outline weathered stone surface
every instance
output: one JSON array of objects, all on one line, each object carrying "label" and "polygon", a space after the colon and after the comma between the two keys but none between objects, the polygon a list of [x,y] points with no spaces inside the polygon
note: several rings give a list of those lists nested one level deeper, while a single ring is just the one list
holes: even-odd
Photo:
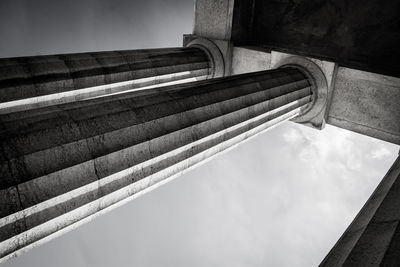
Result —
[{"label": "weathered stone surface", "polygon": [[35,245],[76,226],[153,188],[200,164],[205,160],[281,122],[297,116],[311,101],[310,81],[301,71],[291,68],[278,69],[190,83],[130,92],[32,110],[0,115],[1,165],[0,200],[7,205],[0,220],[0,255],[3,259],[13,256]]},{"label": "weathered stone surface", "polygon": [[[328,87],[327,104],[323,106],[325,109],[318,120],[332,125],[400,145],[400,114],[399,110],[400,100],[400,78],[383,75],[337,66],[337,63],[320,60],[313,58],[306,58],[319,66],[325,76]],[[232,72],[235,74],[264,69],[275,68],[278,61],[294,55],[273,51],[269,53],[256,48],[240,47],[233,47]]]},{"label": "weathered stone surface", "polygon": [[7,58],[0,59],[0,113],[5,113],[69,102],[102,95],[163,83],[191,78],[205,79],[209,73],[210,63],[205,52],[197,48],[165,48],[159,49],[118,51],[58,55],[33,57]]},{"label": "weathered stone surface", "polygon": [[293,121],[318,129],[323,129],[325,125],[330,101],[332,93],[334,81],[336,79],[337,65],[332,62],[324,61],[313,58],[309,58],[273,51],[271,53],[271,67],[276,68],[284,66],[296,66],[304,70],[314,82],[315,86],[315,91],[313,105],[310,111],[303,115],[293,119]]},{"label": "weathered stone surface", "polygon": [[[233,44],[228,40],[213,39],[200,37],[193,34],[185,34],[183,40],[183,46],[187,47],[191,47],[193,45],[200,45],[206,48],[207,53],[209,53],[212,60],[213,77],[219,77],[228,76],[232,74],[231,70],[232,68],[232,60]],[[209,42],[209,45],[205,44]]]},{"label": "weathered stone surface", "polygon": [[339,67],[332,97],[331,104],[328,116],[328,123],[339,127],[400,145],[400,78],[391,77],[342,67]]},{"label": "weathered stone surface", "polygon": [[224,40],[230,40],[231,36],[232,26],[233,10],[234,0],[202,0],[200,1],[195,1],[195,18],[193,34],[203,37],[208,38]]},{"label": "weathered stone surface", "polygon": [[400,5],[399,1],[389,1],[369,0],[362,3],[343,0],[330,1],[310,0],[289,1],[285,0],[196,0],[194,33],[202,37],[216,39],[231,40],[236,46],[255,46],[292,54],[296,54],[334,62],[341,66],[392,76],[400,77],[400,68],[398,64],[400,57],[398,46],[400,42],[400,33],[398,29]]},{"label": "weathered stone surface", "polygon": [[320,265],[321,266],[397,266],[400,259],[399,249],[400,239],[400,228],[398,227],[400,220],[400,156],[396,161],[376,189],[354,220]]},{"label": "weathered stone surface", "polygon": [[234,47],[232,55],[232,75],[265,70],[271,69],[271,52],[268,52],[267,50],[254,47]]},{"label": "weathered stone surface", "polygon": [[183,47],[197,47],[203,50],[208,54],[212,71],[211,75],[208,76],[208,78],[213,78],[222,77],[230,75],[231,51],[232,46],[229,41],[219,40],[213,40],[205,38],[199,38],[198,36],[190,34],[185,34],[183,40]]}]

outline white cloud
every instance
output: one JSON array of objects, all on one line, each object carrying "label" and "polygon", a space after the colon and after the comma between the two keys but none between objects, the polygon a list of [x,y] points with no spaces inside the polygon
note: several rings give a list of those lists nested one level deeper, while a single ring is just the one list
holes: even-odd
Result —
[{"label": "white cloud", "polygon": [[391,155],[391,153],[388,148],[383,145],[380,145],[379,148],[376,149],[372,151],[371,152],[369,155],[372,159],[375,159],[380,160]]},{"label": "white cloud", "polygon": [[297,145],[303,142],[304,141],[304,137],[301,134],[299,130],[295,128],[291,128],[290,130],[283,134],[283,136],[285,141],[290,144]]}]

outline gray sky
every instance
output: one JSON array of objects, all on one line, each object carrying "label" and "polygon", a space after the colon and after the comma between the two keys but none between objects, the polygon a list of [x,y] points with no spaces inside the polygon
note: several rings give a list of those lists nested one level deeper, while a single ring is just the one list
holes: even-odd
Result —
[{"label": "gray sky", "polygon": [[[320,131],[289,122],[251,140],[171,182],[63,236],[34,249],[19,257],[9,261],[3,266],[77,266],[293,266],[314,266],[318,264],[337,240],[394,161],[398,151],[398,146],[329,126]],[[53,0],[0,0],[0,57],[89,51],[181,46],[182,34],[191,32],[193,20],[193,1],[165,0],[130,1],[80,0],[57,1]]]}]

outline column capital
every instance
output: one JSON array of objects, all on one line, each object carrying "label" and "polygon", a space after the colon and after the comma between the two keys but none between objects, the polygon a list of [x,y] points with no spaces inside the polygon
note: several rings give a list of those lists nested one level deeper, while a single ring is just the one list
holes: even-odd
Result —
[{"label": "column capital", "polygon": [[312,93],[313,91],[312,101],[305,110],[304,109],[300,115],[292,120],[292,121],[306,125],[318,129],[323,129],[325,125],[327,115],[329,111],[330,101],[333,88],[333,82],[336,76],[337,68],[336,63],[314,59],[296,55],[272,51],[271,56],[271,68],[276,68],[291,67],[299,69],[306,75],[307,75],[312,84]]},{"label": "column capital", "polygon": [[208,78],[215,78],[222,77],[230,75],[230,66],[232,50],[232,45],[229,41],[223,40],[219,40],[206,38],[196,35],[188,34],[184,35],[183,46],[186,47],[196,47],[202,49],[208,56],[212,66],[212,70],[211,74]]}]

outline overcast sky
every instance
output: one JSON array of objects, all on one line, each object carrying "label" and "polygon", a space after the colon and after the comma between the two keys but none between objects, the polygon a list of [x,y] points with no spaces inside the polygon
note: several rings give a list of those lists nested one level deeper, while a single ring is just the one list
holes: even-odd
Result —
[{"label": "overcast sky", "polygon": [[[318,264],[337,240],[394,161],[398,152],[398,146],[329,126],[321,131],[288,122],[253,139],[163,186],[63,236],[34,249],[19,257],[9,261],[3,266],[53,266],[83,267],[88,266],[291,266],[314,266]],[[193,24],[193,1],[183,0],[128,0],[122,1],[112,0],[45,0],[0,0],[0,57],[75,52],[181,46],[183,33],[191,33]]]}]

